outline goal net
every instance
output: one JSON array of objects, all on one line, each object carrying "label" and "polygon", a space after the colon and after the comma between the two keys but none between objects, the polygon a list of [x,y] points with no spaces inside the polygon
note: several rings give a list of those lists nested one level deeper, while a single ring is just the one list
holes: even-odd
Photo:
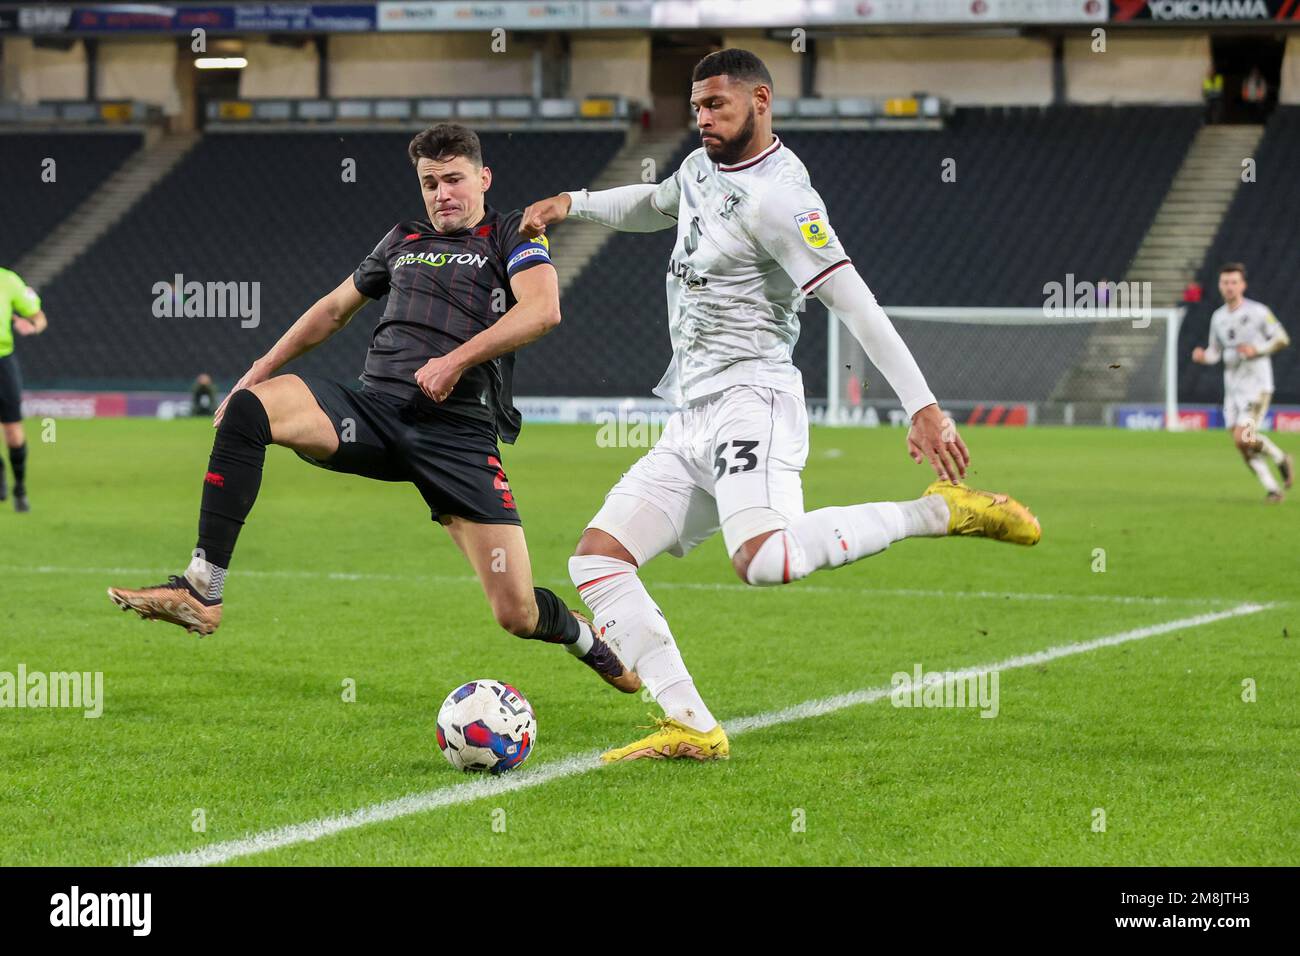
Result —
[{"label": "goal net", "polygon": [[[1012,425],[1042,423],[1112,424],[1122,409],[1128,414],[1147,414],[1152,427],[1177,428],[1177,338],[1182,309],[1148,309],[1139,314],[1102,307],[1078,314],[1055,314],[1045,308],[884,307],[916,359],[941,405],[959,423]],[[896,396],[849,330],[829,313],[826,422],[834,424],[899,423],[906,420]]]}]

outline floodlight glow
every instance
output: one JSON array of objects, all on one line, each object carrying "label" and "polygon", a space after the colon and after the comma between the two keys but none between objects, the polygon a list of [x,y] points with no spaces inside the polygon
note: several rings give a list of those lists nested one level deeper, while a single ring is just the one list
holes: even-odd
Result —
[{"label": "floodlight glow", "polygon": [[245,57],[206,57],[195,60],[195,66],[199,69],[243,69],[249,64]]}]

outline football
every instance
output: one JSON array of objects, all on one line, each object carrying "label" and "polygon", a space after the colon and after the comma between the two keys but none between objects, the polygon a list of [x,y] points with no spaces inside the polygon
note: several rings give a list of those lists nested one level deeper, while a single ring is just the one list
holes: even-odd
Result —
[{"label": "football", "polygon": [[501,773],[518,767],[526,760],[535,745],[537,733],[536,721],[532,706],[514,687],[496,680],[481,679],[466,683],[449,694],[441,706],[437,719],[436,736],[439,748],[453,767],[463,771]]}]

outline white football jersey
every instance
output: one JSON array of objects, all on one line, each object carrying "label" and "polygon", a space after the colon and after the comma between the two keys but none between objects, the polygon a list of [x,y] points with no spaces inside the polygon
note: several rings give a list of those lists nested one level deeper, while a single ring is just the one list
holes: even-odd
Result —
[{"label": "white football jersey", "polygon": [[851,263],[828,222],[825,204],[812,186],[804,163],[775,137],[773,143],[754,158],[731,166],[712,163],[702,146],[690,154],[672,176],[658,185],[652,201],[657,210],[679,221],[667,279],[667,301],[673,358],[654,393],[677,406],[736,385],[753,385],[803,395],[802,378],[791,358],[800,330],[798,313],[802,300],[833,273]]},{"label": "white football jersey", "polygon": [[1247,359],[1240,356],[1236,347],[1247,344],[1259,350],[1268,347],[1284,330],[1270,309],[1258,301],[1243,297],[1241,303],[1235,311],[1230,311],[1226,305],[1220,306],[1212,315],[1210,327],[1210,345],[1221,350],[1224,367],[1225,394],[1249,394],[1252,398],[1262,392],[1274,392],[1274,382],[1271,356],[1258,356]]}]

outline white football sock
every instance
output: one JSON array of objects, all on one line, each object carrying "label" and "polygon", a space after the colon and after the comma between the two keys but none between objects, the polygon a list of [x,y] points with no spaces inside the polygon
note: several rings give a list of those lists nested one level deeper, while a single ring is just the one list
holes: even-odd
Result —
[{"label": "white football sock", "polygon": [[625,666],[635,671],[667,716],[697,731],[711,731],[718,723],[700,696],[686,667],[665,618],[639,579],[636,566],[616,558],[594,555],[571,557],[569,563],[570,576],[584,602],[591,611],[596,632],[610,645]]},{"label": "white football sock", "polygon": [[1267,462],[1261,453],[1252,453],[1247,460],[1247,464],[1256,475],[1268,493],[1278,493],[1280,489],[1269,468]]},{"label": "white football sock", "polygon": [[842,507],[828,507],[804,514],[793,520],[784,530],[769,536],[750,561],[747,578],[751,585],[770,585],[786,583],[800,579],[821,568],[839,567],[884,550],[892,543],[905,537],[946,535],[949,516],[948,504],[941,496],[931,495],[907,502],[878,502]]},{"label": "white football sock", "polygon": [[207,601],[221,601],[227,570],[209,562],[194,554],[184,576],[197,593]]},{"label": "white football sock", "polygon": [[1267,437],[1258,433],[1256,437],[1261,444],[1263,452],[1276,464],[1280,464],[1285,460],[1285,455],[1279,447]]},{"label": "white football sock", "polygon": [[594,630],[591,626],[579,621],[580,636],[575,642],[563,645],[570,654],[580,658],[589,653],[594,644]]}]

